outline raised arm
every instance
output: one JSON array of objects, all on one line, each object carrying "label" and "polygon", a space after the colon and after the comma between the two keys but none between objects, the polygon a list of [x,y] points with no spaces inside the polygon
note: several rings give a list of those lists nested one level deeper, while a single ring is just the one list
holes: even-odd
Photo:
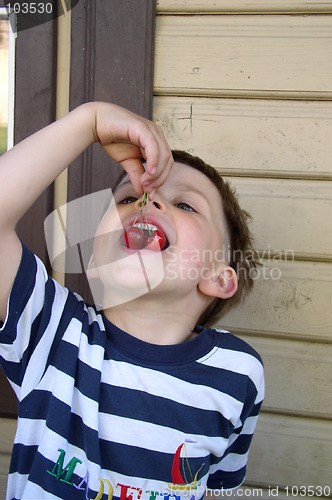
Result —
[{"label": "raised arm", "polygon": [[[99,141],[107,153],[126,170],[136,190],[140,195],[144,191],[149,192],[159,187],[165,180],[173,164],[170,150],[159,127],[149,121],[113,104],[101,103],[89,103],[81,106],[64,117],[28,138],[0,157],[0,319],[5,320],[7,301],[21,259],[21,246],[15,231],[16,224],[47,186],[78,156],[91,144]],[[146,160],[146,172],[139,159],[142,155]]]}]

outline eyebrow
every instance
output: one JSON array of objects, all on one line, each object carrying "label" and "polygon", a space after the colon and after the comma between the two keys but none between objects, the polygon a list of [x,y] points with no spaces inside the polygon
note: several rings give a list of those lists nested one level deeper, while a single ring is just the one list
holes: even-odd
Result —
[{"label": "eyebrow", "polygon": [[[180,190],[185,191],[196,194],[203,197],[208,204],[209,202],[209,200],[203,191],[194,187],[190,187],[186,184],[180,183],[176,185]],[[123,186],[124,186],[131,183],[130,179],[127,180],[123,182],[122,180],[120,183],[116,188],[116,190]]]},{"label": "eyebrow", "polygon": [[194,187],[189,187],[188,185],[181,183],[177,184],[177,185],[181,190],[195,193],[196,194],[203,197],[208,203],[209,201],[209,200],[203,191]]}]

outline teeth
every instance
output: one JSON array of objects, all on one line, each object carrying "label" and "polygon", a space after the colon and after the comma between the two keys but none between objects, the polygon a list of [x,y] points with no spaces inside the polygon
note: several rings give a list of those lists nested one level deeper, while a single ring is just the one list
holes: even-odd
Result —
[{"label": "teeth", "polygon": [[154,224],[149,224],[138,222],[134,224],[133,223],[133,227],[138,227],[142,229],[145,229],[150,231],[154,231],[158,229],[157,226],[153,225]]}]

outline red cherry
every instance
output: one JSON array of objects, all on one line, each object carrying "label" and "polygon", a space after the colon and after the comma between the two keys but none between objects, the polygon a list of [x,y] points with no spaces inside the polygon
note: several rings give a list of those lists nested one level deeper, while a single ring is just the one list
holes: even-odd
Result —
[{"label": "red cherry", "polygon": [[158,251],[162,250],[165,244],[166,239],[164,234],[158,229],[154,231],[147,237],[146,244],[146,248],[147,248],[154,251]]},{"label": "red cherry", "polygon": [[133,226],[126,230],[124,236],[124,237],[127,248],[136,250],[139,249],[143,248],[144,244],[144,239],[145,239],[143,231],[138,227]]}]

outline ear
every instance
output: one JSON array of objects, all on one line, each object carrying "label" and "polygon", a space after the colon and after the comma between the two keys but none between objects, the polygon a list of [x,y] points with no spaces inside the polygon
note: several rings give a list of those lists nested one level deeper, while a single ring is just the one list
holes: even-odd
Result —
[{"label": "ear", "polygon": [[86,272],[86,277],[87,275],[88,280],[94,279],[98,279],[99,278],[96,266],[95,265],[93,255],[90,258]]},{"label": "ear", "polygon": [[198,287],[201,292],[202,293],[208,296],[224,299],[230,298],[234,295],[236,291],[238,286],[238,282],[236,273],[234,269],[229,266],[225,266],[223,269],[219,270],[217,274],[212,275],[209,277],[205,277],[199,282]]}]

